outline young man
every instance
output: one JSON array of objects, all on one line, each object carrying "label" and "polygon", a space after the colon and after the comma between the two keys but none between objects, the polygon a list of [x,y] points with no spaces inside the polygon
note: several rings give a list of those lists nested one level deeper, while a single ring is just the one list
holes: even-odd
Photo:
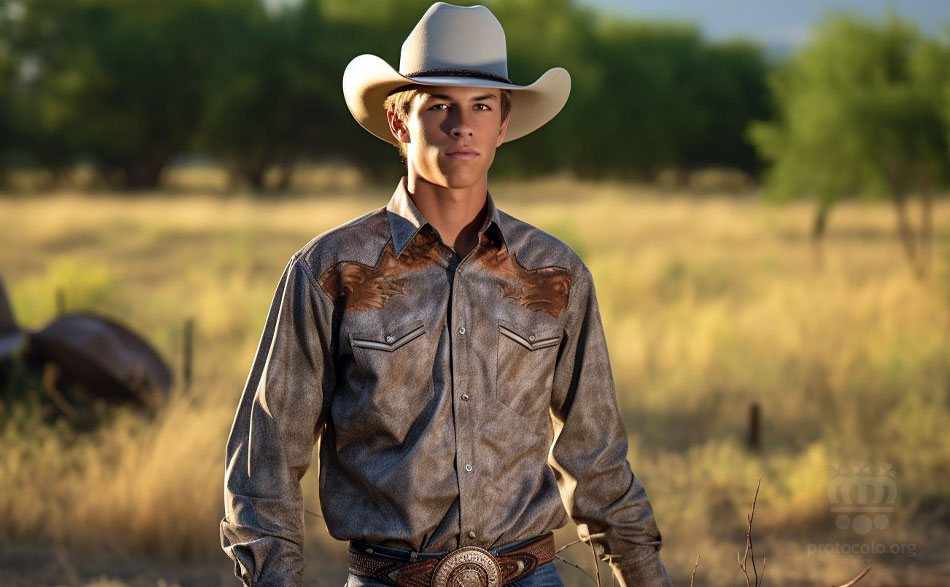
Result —
[{"label": "young man", "polygon": [[280,281],[229,439],[222,544],[236,564],[236,573],[247,585],[288,585],[302,582],[304,522],[300,480],[309,466],[312,446],[320,438],[320,502],[330,534],[350,542],[350,586],[436,586],[559,585],[551,531],[574,519],[610,562],[622,585],[669,585],[669,577],[658,556],[660,538],[644,488],[628,467],[626,433],[619,415],[591,274],[572,250],[557,239],[498,210],[487,190],[487,174],[498,146],[546,124],[565,104],[570,84],[568,72],[555,67],[530,86],[518,86],[507,80],[504,32],[486,7],[460,8],[438,2],[429,9],[403,45],[399,73],[374,55],[354,58],[344,74],[344,94],[351,113],[369,132],[402,148],[408,168],[388,205],[315,238],[291,259]]}]

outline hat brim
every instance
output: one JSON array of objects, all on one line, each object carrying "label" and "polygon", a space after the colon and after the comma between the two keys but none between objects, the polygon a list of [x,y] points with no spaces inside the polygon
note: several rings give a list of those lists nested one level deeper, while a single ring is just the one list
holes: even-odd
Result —
[{"label": "hat brim", "polygon": [[483,87],[511,90],[511,114],[504,142],[508,142],[524,136],[538,129],[552,119],[564,106],[570,93],[571,83],[570,75],[565,69],[558,67],[550,69],[530,85],[522,86],[485,79],[462,77],[404,77],[384,60],[374,55],[366,54],[354,58],[347,67],[343,76],[343,91],[345,100],[350,112],[361,126],[377,137],[392,144],[398,144],[391,132],[383,106],[387,96],[395,90],[406,85]]}]

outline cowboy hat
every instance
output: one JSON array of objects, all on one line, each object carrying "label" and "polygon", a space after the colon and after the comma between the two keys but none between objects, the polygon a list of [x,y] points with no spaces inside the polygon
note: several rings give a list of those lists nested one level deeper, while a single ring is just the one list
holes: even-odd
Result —
[{"label": "cowboy hat", "polygon": [[405,85],[485,87],[511,90],[511,115],[504,142],[519,138],[541,127],[555,116],[565,104],[570,91],[570,76],[565,69],[558,67],[548,70],[535,82],[526,86],[514,85],[508,78],[505,33],[495,16],[484,6],[461,7],[438,2],[430,7],[403,43],[398,72],[378,56],[366,54],[354,58],[347,66],[343,78],[343,91],[346,103],[352,115],[369,132],[390,143],[397,143],[390,130],[383,104],[388,95]]}]

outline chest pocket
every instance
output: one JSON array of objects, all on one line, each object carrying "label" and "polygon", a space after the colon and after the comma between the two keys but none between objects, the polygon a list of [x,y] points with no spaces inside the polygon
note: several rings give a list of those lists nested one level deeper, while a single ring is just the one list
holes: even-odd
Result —
[{"label": "chest pocket", "polygon": [[425,367],[425,325],[421,320],[412,323],[381,328],[374,332],[353,333],[349,336],[352,349],[353,368],[350,374],[350,386],[355,398],[354,414],[358,413],[366,423],[370,423],[379,431],[386,430],[395,437],[402,438],[411,424],[426,407],[433,395],[431,371]]},{"label": "chest pocket", "polygon": [[559,332],[538,332],[508,323],[500,323],[498,329],[496,392],[496,399],[524,417],[530,417],[537,414],[549,406],[557,353],[561,337]]},{"label": "chest pocket", "polygon": [[354,348],[364,348],[392,352],[425,333],[425,327],[421,320],[409,326],[407,331],[401,332],[397,330],[390,334],[385,334],[381,336],[382,340],[377,339],[377,337],[370,338],[365,335],[351,337],[351,346]]}]

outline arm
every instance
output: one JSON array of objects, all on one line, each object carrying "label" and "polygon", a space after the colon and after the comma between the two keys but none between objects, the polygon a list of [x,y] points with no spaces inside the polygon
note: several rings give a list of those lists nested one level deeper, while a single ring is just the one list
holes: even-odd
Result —
[{"label": "arm", "polygon": [[322,291],[315,287],[306,269],[296,256],[285,269],[272,302],[256,355],[242,395],[228,441],[224,492],[225,516],[221,523],[221,539],[224,550],[235,562],[235,574],[247,585],[300,585],[302,581],[304,524],[300,479],[309,467],[313,446],[323,427],[326,405],[324,391],[332,389],[332,306]]},{"label": "arm", "polygon": [[672,583],[658,555],[661,539],[645,489],[628,465],[626,431],[619,415],[604,335],[591,276],[586,267],[571,289],[564,343],[555,373],[552,407],[555,425],[555,439],[550,462],[557,476],[565,507],[579,527],[579,534],[589,532],[600,554],[608,559],[621,586],[666,586]]}]

